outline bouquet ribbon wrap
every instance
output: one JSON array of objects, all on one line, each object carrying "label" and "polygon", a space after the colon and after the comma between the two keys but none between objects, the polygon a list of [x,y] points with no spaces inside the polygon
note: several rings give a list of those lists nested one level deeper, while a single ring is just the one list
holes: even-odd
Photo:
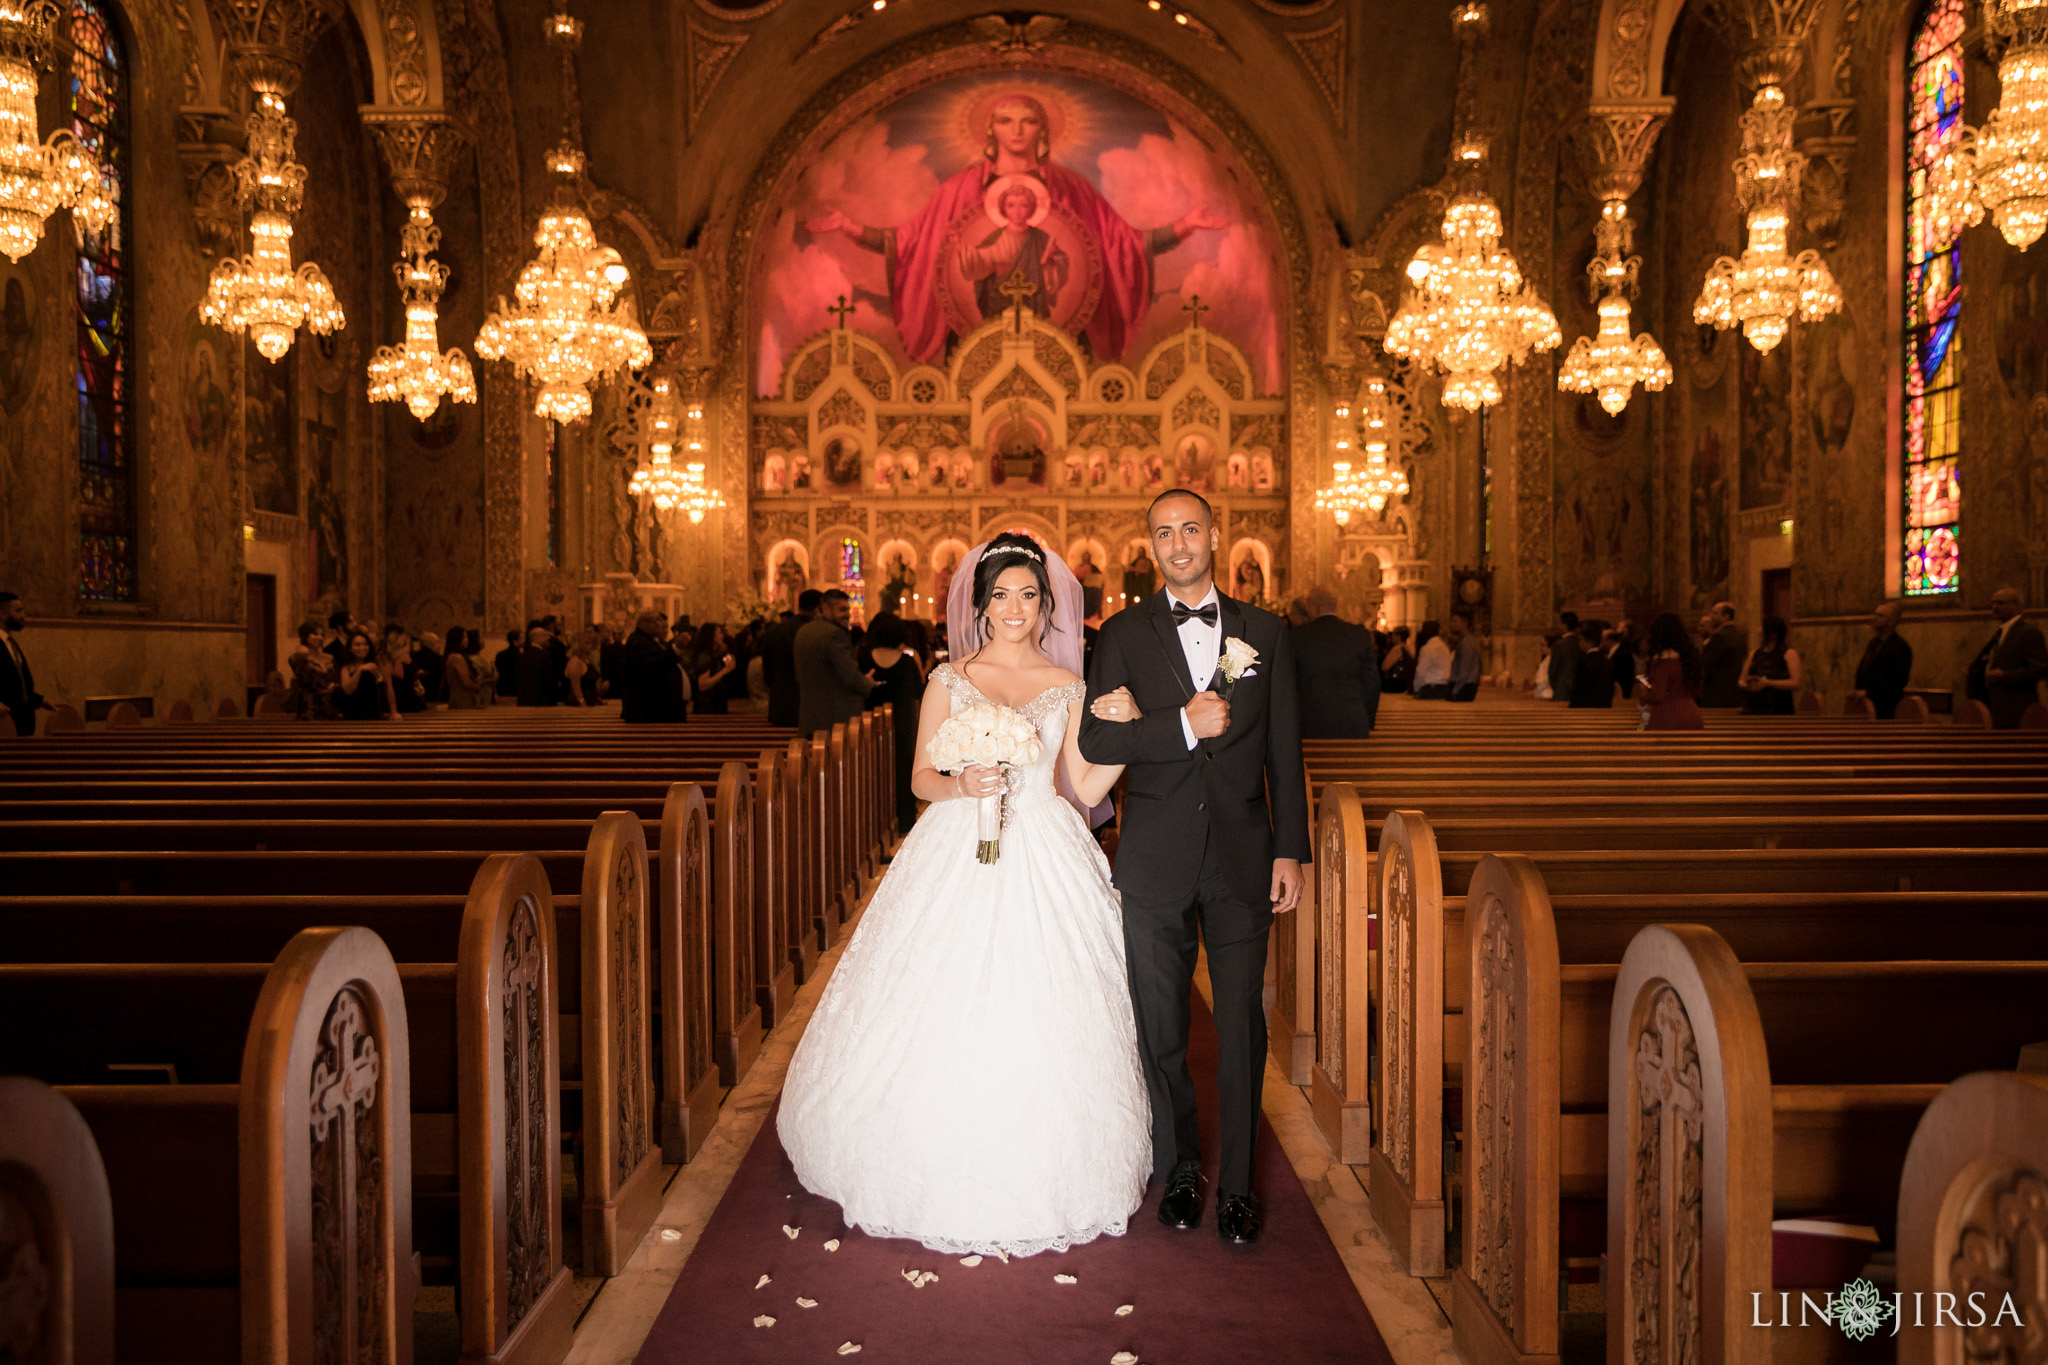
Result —
[{"label": "bouquet ribbon wrap", "polygon": [[1000,858],[1001,810],[1004,794],[1000,791],[995,794],[977,799],[978,834],[977,858],[980,863],[993,864]]}]

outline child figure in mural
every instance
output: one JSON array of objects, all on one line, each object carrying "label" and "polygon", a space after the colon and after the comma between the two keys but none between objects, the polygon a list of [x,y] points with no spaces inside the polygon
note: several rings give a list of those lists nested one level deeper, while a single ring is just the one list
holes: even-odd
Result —
[{"label": "child figure in mural", "polygon": [[1010,176],[990,185],[988,199],[995,212],[990,217],[1001,226],[959,252],[962,274],[975,283],[977,304],[983,319],[996,317],[1016,300],[1040,316],[1049,318],[1069,275],[1069,257],[1041,226],[1052,204],[1044,184],[1026,176]]},{"label": "child figure in mural", "polygon": [[[1102,261],[1101,294],[1084,326],[1095,356],[1118,357],[1150,306],[1153,293],[1152,259],[1200,231],[1226,229],[1230,220],[1206,207],[1188,212],[1169,225],[1146,230],[1132,226],[1087,178],[1051,160],[1051,122],[1044,104],[1034,96],[1013,92],[998,98],[989,110],[982,158],[949,176],[911,218],[894,228],[860,225],[836,207],[804,223],[811,233],[838,231],[864,249],[884,255],[893,315],[906,351],[914,360],[933,361],[942,355],[952,331],[939,293],[943,246],[956,225],[975,215],[995,222],[995,234],[976,234],[975,253],[993,250],[998,238],[1013,265],[974,280],[983,317],[994,316],[1010,303],[1001,291],[1004,279],[1024,261],[1027,281],[1035,267],[1039,289],[1048,281],[1050,238],[1039,225],[1047,213],[1058,213],[1074,224]],[[1026,301],[1037,313],[1050,316],[1058,286]],[[1031,197],[1030,230],[1016,232],[1026,193]],[[1063,284],[1069,264],[1060,252],[1059,277]],[[1027,248],[1027,238],[1039,241],[1035,258]],[[991,190],[1004,196],[1004,203],[990,204]]]}]

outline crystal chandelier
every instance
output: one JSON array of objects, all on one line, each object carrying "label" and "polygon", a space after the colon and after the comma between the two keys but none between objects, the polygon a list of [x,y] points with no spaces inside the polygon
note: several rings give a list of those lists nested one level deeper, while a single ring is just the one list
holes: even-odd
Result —
[{"label": "crystal chandelier", "polygon": [[432,223],[430,202],[424,196],[411,199],[409,220],[400,234],[404,258],[394,268],[405,304],[405,340],[397,347],[379,347],[369,364],[369,400],[375,402],[405,401],[416,419],[423,422],[436,411],[443,395],[456,402],[475,403],[477,395],[469,359],[456,347],[441,353],[438,344],[438,303],[447,282],[448,266],[431,258],[440,241],[440,230]]},{"label": "crystal chandelier", "polygon": [[1596,233],[1596,253],[1588,267],[1589,285],[1597,300],[1598,336],[1578,338],[1560,368],[1558,384],[1561,391],[1596,394],[1604,411],[1617,416],[1626,408],[1633,387],[1640,383],[1647,392],[1662,391],[1674,374],[1665,354],[1647,331],[1630,340],[1631,298],[1636,294],[1641,258],[1632,254],[1633,223],[1626,216],[1626,202],[1615,198],[1605,203]]},{"label": "crystal chandelier", "polygon": [[[1979,131],[1955,121],[1954,132],[1930,164],[1926,189],[1929,225],[1935,240],[1926,244],[1930,251],[1949,244],[1962,227],[1980,222],[1987,210],[2006,241],[2024,251],[2048,229],[2048,12],[2035,0],[1987,0],[1984,9],[1989,26],[2005,46],[1999,58],[2000,100]],[[1940,137],[1939,124],[1927,135]]]},{"label": "crystal chandelier", "polygon": [[1468,136],[1460,142],[1455,156],[1467,183],[1448,205],[1443,221],[1443,245],[1425,244],[1410,262],[1406,272],[1415,286],[1389,324],[1384,343],[1387,352],[1433,366],[1446,373],[1442,402],[1469,411],[1500,402],[1503,393],[1496,373],[1505,363],[1520,363],[1531,352],[1556,348],[1561,338],[1554,315],[1523,278],[1513,256],[1502,246],[1503,224],[1499,208],[1479,183],[1487,149],[1483,138]]},{"label": "crystal chandelier", "polygon": [[1317,490],[1315,496],[1315,510],[1331,512],[1338,526],[1348,525],[1353,515],[1367,512],[1371,509],[1348,461],[1335,461],[1332,466],[1332,487]]},{"label": "crystal chandelier", "polygon": [[1361,419],[1365,467],[1353,484],[1372,513],[1382,512],[1392,497],[1407,495],[1410,489],[1405,474],[1389,460],[1390,434],[1393,429],[1393,413],[1384,378],[1375,372],[1366,377]]},{"label": "crystal chandelier", "polygon": [[638,369],[652,363],[652,351],[628,301],[619,299],[631,277],[617,251],[600,246],[578,195],[584,169],[574,81],[574,51],[579,47],[584,26],[559,7],[547,17],[544,33],[560,54],[564,124],[562,141],[549,153],[548,166],[558,181],[553,207],[542,214],[534,238],[538,253],[519,276],[512,305],[501,299],[476,339],[475,349],[484,359],[510,361],[518,373],[540,385],[534,409],[539,416],[566,423],[581,421],[591,413],[591,387],[620,369]]},{"label": "crystal chandelier", "polygon": [[256,106],[247,120],[248,152],[235,168],[238,201],[252,210],[249,226],[251,249],[249,256],[224,258],[214,269],[200,313],[202,321],[233,333],[249,332],[260,354],[273,363],[289,350],[301,324],[322,336],[343,328],[346,319],[332,288],[318,265],[308,261],[294,272],[291,258],[292,218],[300,206],[307,170],[293,159],[297,124],[286,116],[284,98],[276,89],[258,88]]},{"label": "crystal chandelier", "polygon": [[[677,406],[673,381],[667,374],[654,378],[644,429],[647,457],[629,479],[628,491],[633,495],[651,497],[656,508],[667,512],[681,504],[689,492],[688,484],[672,462],[677,422]],[[692,520],[701,520],[701,514]]]},{"label": "crystal chandelier", "polygon": [[686,410],[686,448],[690,458],[686,461],[684,477],[685,491],[680,503],[692,524],[700,524],[708,512],[722,510],[726,504],[721,492],[708,485],[702,456],[704,447],[702,435],[703,409],[700,403],[692,402]]},{"label": "crystal chandelier", "polygon": [[61,130],[39,143],[36,104],[39,88],[36,69],[49,64],[54,29],[63,11],[52,0],[0,3],[0,252],[16,263],[40,242],[47,218],[58,208],[70,207],[90,232],[99,233],[113,217],[115,187],[98,162],[69,130]]},{"label": "crystal chandelier", "polygon": [[1759,352],[1768,352],[1783,338],[1795,313],[1809,323],[1839,310],[1842,300],[1834,279],[1818,252],[1809,249],[1792,258],[1787,247],[1791,207],[1796,202],[1806,158],[1792,149],[1793,113],[1780,86],[1767,82],[1758,87],[1750,110],[1742,115],[1743,155],[1734,163],[1739,201],[1747,213],[1748,241],[1739,261],[1722,256],[1710,269],[1693,313],[1696,323],[1724,329],[1739,323],[1743,334]]}]

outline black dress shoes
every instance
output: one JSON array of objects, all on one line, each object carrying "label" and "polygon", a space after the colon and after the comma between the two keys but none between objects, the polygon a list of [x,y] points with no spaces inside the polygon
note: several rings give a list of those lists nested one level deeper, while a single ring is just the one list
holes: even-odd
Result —
[{"label": "black dress shoes", "polygon": [[1221,1194],[1219,1198],[1216,1220],[1219,1239],[1228,1245],[1249,1246],[1256,1242],[1262,1230],[1262,1217],[1255,1199],[1249,1195]]},{"label": "black dress shoes", "polygon": [[1187,1164],[1178,1168],[1169,1179],[1159,1206],[1158,1217],[1162,1224],[1177,1230],[1187,1231],[1198,1228],[1201,1220],[1203,1201],[1200,1188],[1201,1174],[1198,1166]]}]

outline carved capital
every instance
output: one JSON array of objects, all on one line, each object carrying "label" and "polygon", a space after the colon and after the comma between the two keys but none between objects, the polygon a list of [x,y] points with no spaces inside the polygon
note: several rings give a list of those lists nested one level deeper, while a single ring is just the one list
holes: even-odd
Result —
[{"label": "carved capital", "polygon": [[1823,0],[1710,0],[1701,10],[1702,17],[1721,31],[1741,57],[1738,64],[1743,79],[1752,88],[1767,84],[1784,85],[1799,70],[1804,46],[1823,7]]},{"label": "carved capital", "polygon": [[[179,156],[202,253],[208,257],[234,254],[239,244],[242,222],[233,167],[242,157],[241,150],[225,142],[194,140],[179,143]],[[206,123],[201,119],[191,130],[203,134]]]},{"label": "carved capital", "polygon": [[346,0],[205,0],[214,26],[232,55],[239,56],[239,49],[273,49],[296,65],[327,26],[343,17]]},{"label": "carved capital", "polygon": [[447,192],[457,158],[472,142],[468,127],[444,113],[366,109],[362,110],[362,122],[379,148],[398,194],[407,204],[424,201],[429,208],[438,207]]},{"label": "carved capital", "polygon": [[1580,129],[1576,144],[1583,159],[1593,193],[1602,203],[1628,200],[1640,186],[1649,159],[1675,102],[1667,99],[1649,102],[1595,106]]}]

